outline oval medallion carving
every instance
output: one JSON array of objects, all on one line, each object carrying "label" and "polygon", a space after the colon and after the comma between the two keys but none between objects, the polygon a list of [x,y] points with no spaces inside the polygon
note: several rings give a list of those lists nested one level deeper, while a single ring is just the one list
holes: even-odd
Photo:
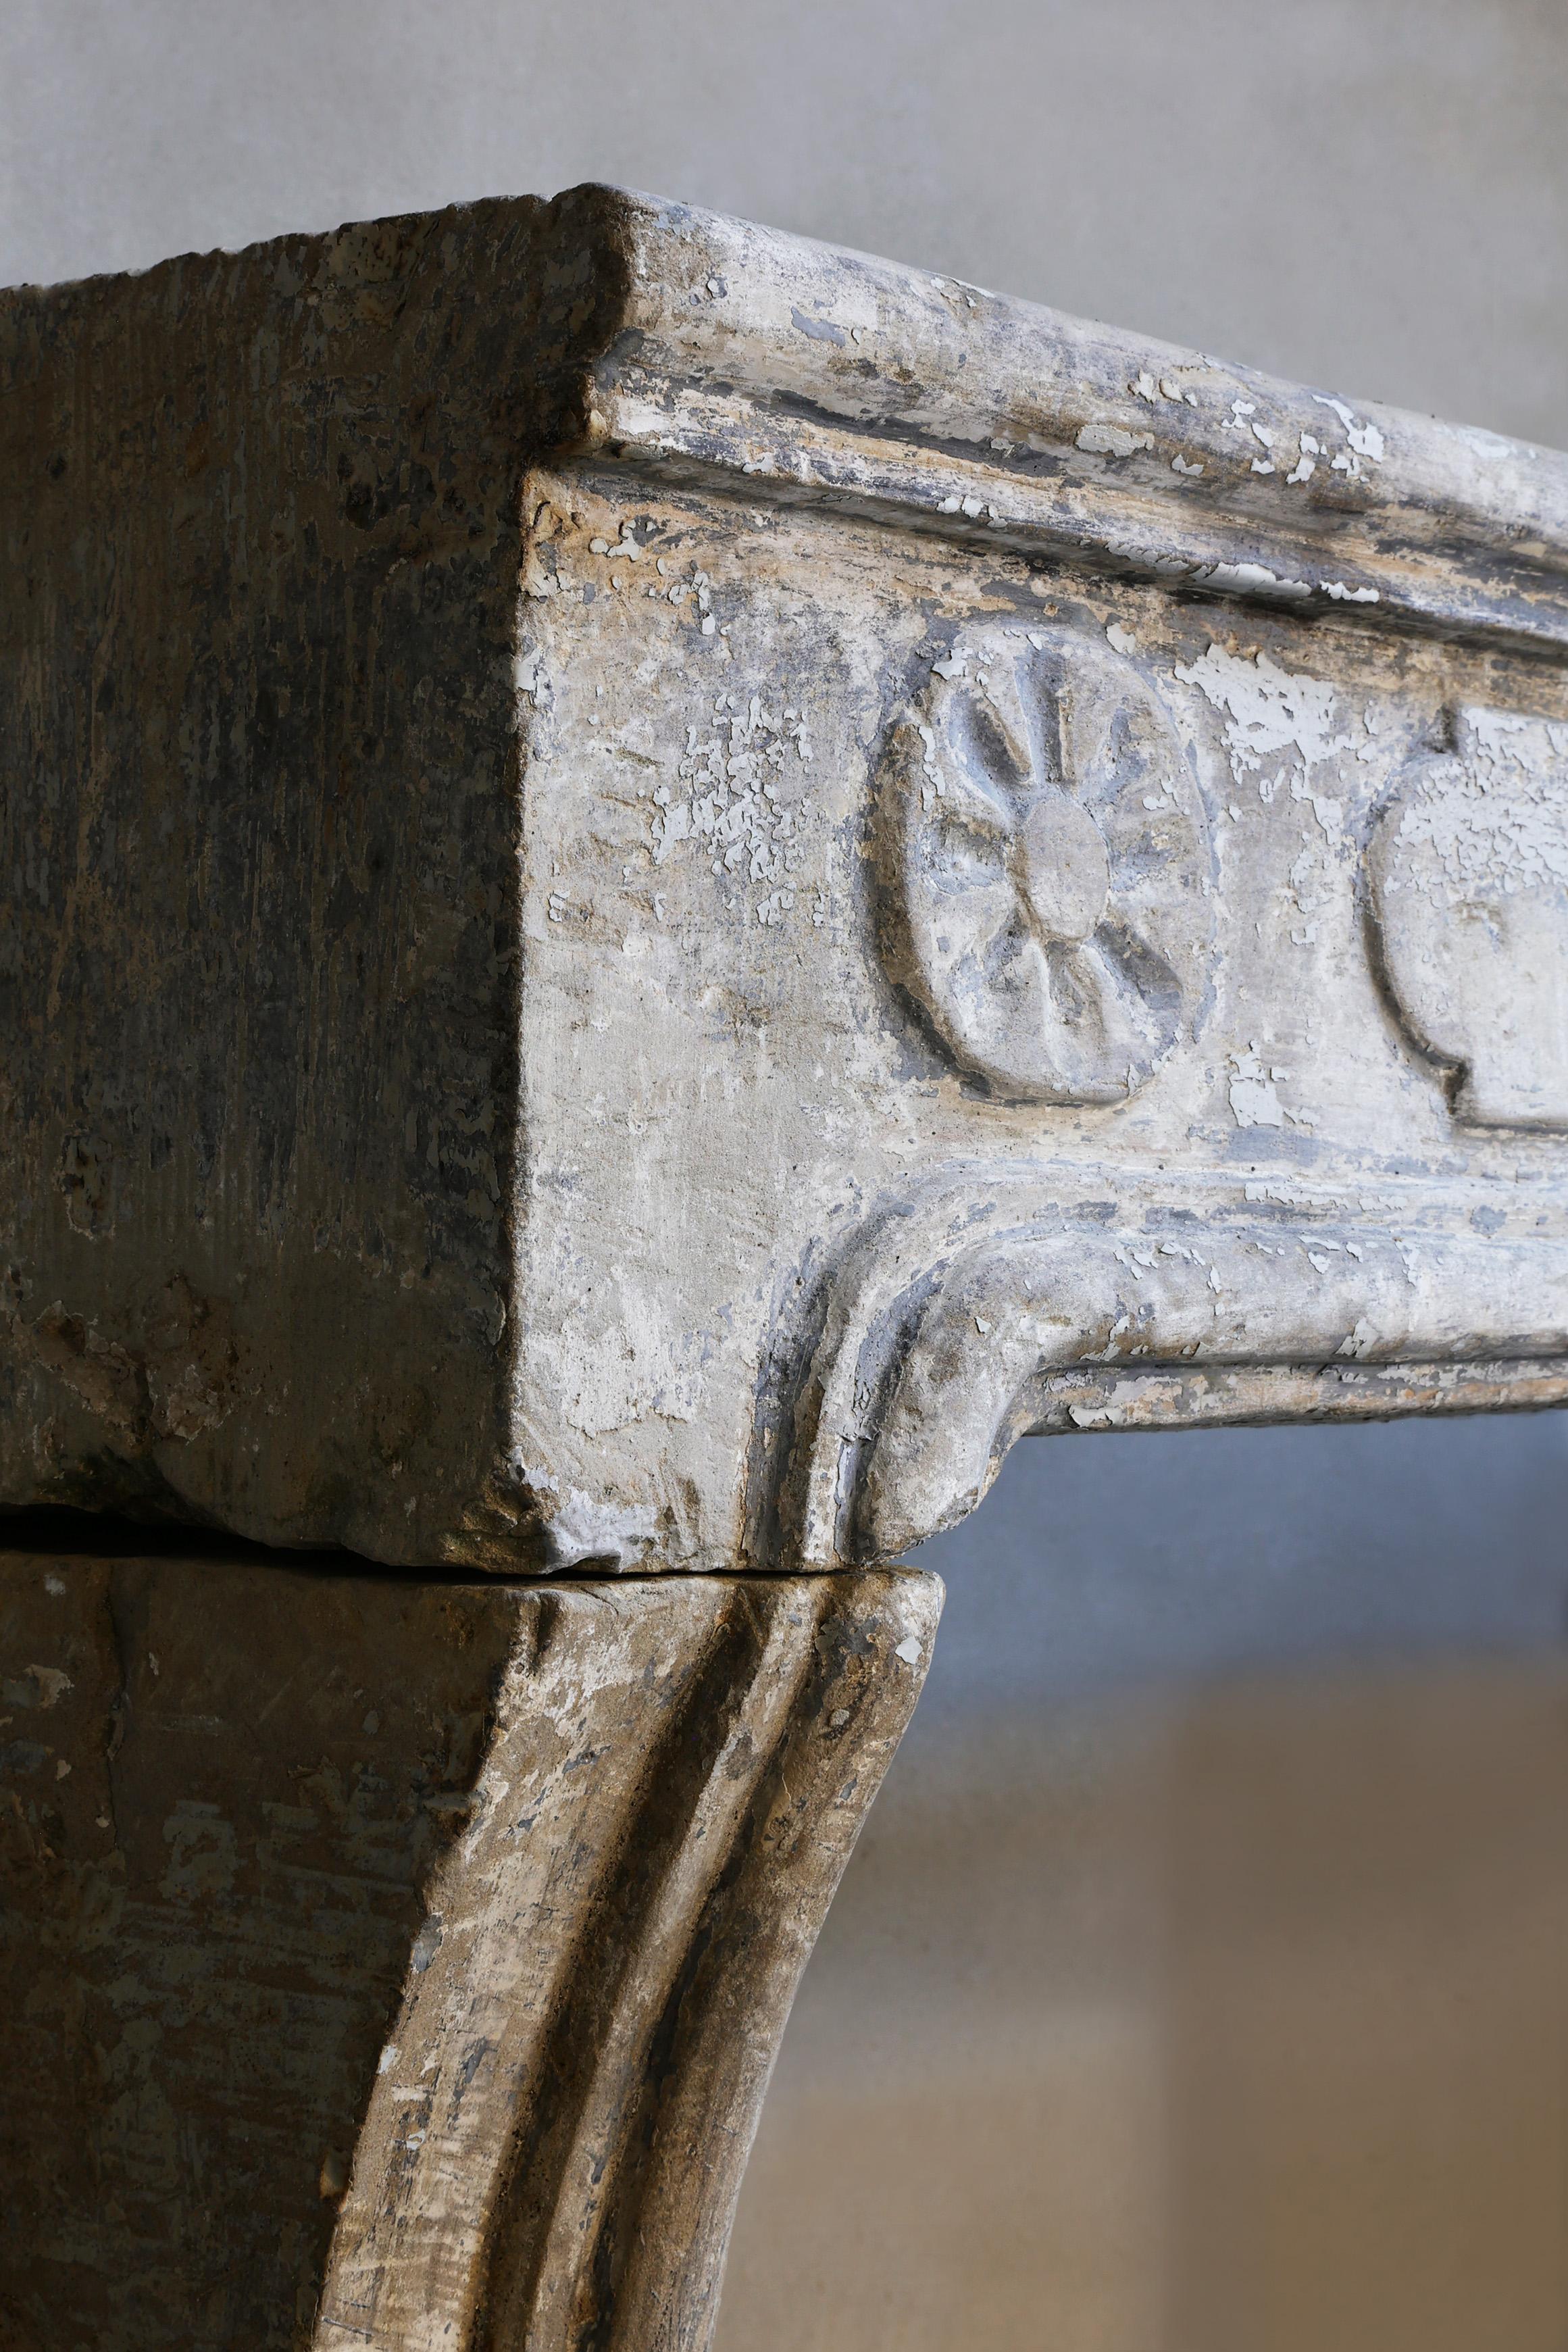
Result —
[{"label": "oval medallion carving", "polygon": [[994,625],[961,632],[917,708],[894,730],[876,823],[883,948],[891,975],[917,1002],[956,1063],[1007,1097],[1063,1105],[1112,1103],[1131,1095],[1197,1024],[1207,991],[1214,927],[1207,829],[1199,790],[1168,710],[1133,663],[1097,641],[1070,631]]},{"label": "oval medallion carving", "polygon": [[1378,815],[1366,854],[1370,898],[1386,980],[1404,1026],[1419,1047],[1457,1072],[1454,1116],[1469,1125],[1568,1129],[1568,726],[1479,709],[1460,709],[1454,718],[1455,750],[1407,762]]}]

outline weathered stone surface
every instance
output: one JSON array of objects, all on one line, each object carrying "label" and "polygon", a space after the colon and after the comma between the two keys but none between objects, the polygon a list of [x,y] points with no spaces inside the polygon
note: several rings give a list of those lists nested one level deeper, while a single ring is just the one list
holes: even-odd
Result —
[{"label": "weathered stone surface", "polygon": [[1464,710],[1455,715],[1453,751],[1417,758],[1400,774],[1378,817],[1367,857],[1372,906],[1391,991],[1415,1044],[1461,1076],[1454,1112],[1467,1125],[1568,1129],[1568,796],[1563,790],[1568,729],[1495,712]]},{"label": "weathered stone surface", "polygon": [[1021,1430],[1559,1402],[1568,1395],[1563,807],[1568,785],[1568,460],[1290,385],[919,274],[643,199],[592,191],[298,239],[111,282],[5,298],[3,931],[0,1502],[98,1499],[408,1562],[723,1570],[883,1557],[968,1506]]},{"label": "weathered stone surface", "polygon": [[916,1697],[941,1598],[924,1575],[461,1584],[214,1557],[119,1559],[0,1552],[0,2069],[6,2118],[0,2191],[0,2336],[8,2349],[372,2346],[702,2347],[711,2326],[735,2197],[790,1998],[855,1834]]}]

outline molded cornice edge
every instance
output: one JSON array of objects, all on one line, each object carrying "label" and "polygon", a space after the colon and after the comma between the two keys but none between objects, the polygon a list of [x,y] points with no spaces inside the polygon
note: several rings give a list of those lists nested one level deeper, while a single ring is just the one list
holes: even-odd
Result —
[{"label": "molded cornice edge", "polygon": [[653,198],[584,188],[557,201],[567,236],[593,222],[624,269],[624,313],[574,401],[595,447],[678,478],[707,475],[743,483],[748,495],[831,502],[971,541],[1051,552],[1187,589],[1546,648],[1568,642],[1568,457],[1496,436],[1281,382],[1249,369],[865,256]]}]

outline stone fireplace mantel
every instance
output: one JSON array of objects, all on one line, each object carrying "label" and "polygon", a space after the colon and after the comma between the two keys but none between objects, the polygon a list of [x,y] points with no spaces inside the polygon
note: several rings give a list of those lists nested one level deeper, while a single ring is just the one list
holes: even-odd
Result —
[{"label": "stone fireplace mantel", "polygon": [[[267,1822],[321,1745],[346,1789],[379,1676],[430,1675],[469,1744],[434,1781],[414,1706],[390,1771],[476,1827],[399,1832],[382,1975],[355,1979],[333,2121],[294,2083],[299,2141],[206,2193],[295,2234],[291,2317],[244,2316],[246,2343],[701,2346],[749,2134],[795,1978],[929,1655],[935,1582],[888,1564],[973,1507],[1022,1433],[1553,1405],[1568,1391],[1568,457],[1233,367],[906,268],[643,197],[591,188],[366,225],[0,299],[4,646],[0,662],[0,1509],[65,1504],[141,1520],[162,1566],[16,1552],[5,1664],[31,1727],[13,1789],[34,1919],[68,1977],[102,1923],[144,1958],[152,1917],[198,1958],[184,2032],[214,2031],[235,1904],[280,1938]],[[184,2164],[211,2071],[143,2069],[152,2138],[127,2155],[61,2022],[69,2115],[103,2180],[166,2149],[171,2214],[195,2210]],[[296,1623],[321,1624],[316,1717],[246,1710],[222,1643],[292,1576]],[[236,1556],[234,1541],[351,1552],[401,1572],[396,1661],[373,1656],[376,1577]],[[126,1628],[153,1604],[210,1633],[157,1694]],[[110,2229],[71,2240],[82,2310],[129,2257]],[[145,1727],[171,1711],[214,1727],[175,1770]],[[304,1930],[277,1968],[286,2009],[327,1963]],[[335,2216],[328,2240],[276,2185],[296,2160]],[[576,1660],[570,1722],[554,1706],[547,1624]],[[520,1772],[555,1823],[518,1844]],[[10,2002],[18,2067],[47,2047]],[[164,2341],[126,2305],[114,2343]],[[444,2118],[416,2146],[402,2108]]]}]

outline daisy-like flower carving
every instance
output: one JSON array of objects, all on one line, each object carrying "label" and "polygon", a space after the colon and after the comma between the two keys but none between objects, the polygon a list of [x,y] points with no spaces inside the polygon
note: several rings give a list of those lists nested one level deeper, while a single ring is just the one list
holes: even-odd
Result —
[{"label": "daisy-like flower carving", "polygon": [[956,1062],[1008,1097],[1061,1104],[1109,1103],[1126,1098],[1196,1025],[1206,995],[1214,934],[1209,849],[1201,794],[1169,713],[1145,678],[1124,656],[1080,633],[1001,625],[964,632],[935,670],[923,702],[894,729],[877,823],[884,947],[892,975],[918,1003]]}]

